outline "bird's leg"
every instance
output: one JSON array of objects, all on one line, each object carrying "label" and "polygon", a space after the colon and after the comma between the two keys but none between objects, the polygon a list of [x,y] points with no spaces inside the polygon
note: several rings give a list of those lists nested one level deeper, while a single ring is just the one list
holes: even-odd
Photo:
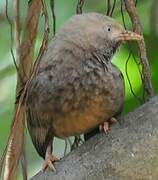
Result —
[{"label": "bird's leg", "polygon": [[118,120],[114,117],[111,118],[107,121],[103,122],[103,124],[99,125],[99,129],[100,131],[105,133],[106,134],[108,132],[110,125],[116,123],[117,121]]},{"label": "bird's leg", "polygon": [[47,147],[45,156],[45,160],[43,166],[43,168],[44,172],[47,168],[49,168],[54,171],[55,171],[54,163],[57,161],[59,161],[59,159],[52,154],[52,142],[50,141]]},{"label": "bird's leg", "polygon": [[77,148],[78,146],[79,148],[79,145],[83,144],[83,141],[81,137],[80,138],[80,134],[79,136],[75,136],[75,138],[73,144],[71,146],[71,151]]}]

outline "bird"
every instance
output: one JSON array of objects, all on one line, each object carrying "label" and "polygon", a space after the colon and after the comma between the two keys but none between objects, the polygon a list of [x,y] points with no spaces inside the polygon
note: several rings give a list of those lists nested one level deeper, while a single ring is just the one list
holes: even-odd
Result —
[{"label": "bird", "polygon": [[33,143],[38,153],[44,160],[43,168],[44,170],[48,168],[55,170],[54,163],[59,160],[53,153],[53,139],[56,137],[63,139],[70,136],[76,136],[87,133],[99,126],[106,130],[108,122],[123,110],[125,91],[124,79],[121,72],[111,61],[112,57],[123,42],[132,40],[139,41],[142,37],[134,32],[125,30],[124,27],[112,18],[99,13],[90,12],[72,16],[60,29],[56,34],[47,47],[39,63],[38,71],[29,84],[27,93],[26,108],[27,125]]}]

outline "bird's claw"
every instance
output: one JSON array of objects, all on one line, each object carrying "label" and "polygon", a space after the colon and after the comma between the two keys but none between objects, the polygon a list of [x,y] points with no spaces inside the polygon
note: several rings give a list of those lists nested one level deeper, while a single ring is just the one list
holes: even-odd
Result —
[{"label": "bird's claw", "polygon": [[118,120],[114,117],[112,117],[109,122],[111,123],[109,124],[113,124],[117,122]]},{"label": "bird's claw", "polygon": [[108,131],[111,124],[113,124],[117,122],[117,119],[114,117],[113,117],[108,121],[103,122],[103,124],[99,125],[99,129],[100,131],[105,133],[106,135]]},{"label": "bird's claw", "polygon": [[100,131],[105,133],[106,135],[109,129],[109,122],[105,121],[103,124],[99,125],[99,129]]},{"label": "bird's claw", "polygon": [[54,168],[54,163],[57,161],[59,161],[59,159],[53,155],[48,155],[50,156],[47,156],[44,162],[42,170],[45,171],[47,169],[51,169],[52,171],[56,171],[55,166]]}]

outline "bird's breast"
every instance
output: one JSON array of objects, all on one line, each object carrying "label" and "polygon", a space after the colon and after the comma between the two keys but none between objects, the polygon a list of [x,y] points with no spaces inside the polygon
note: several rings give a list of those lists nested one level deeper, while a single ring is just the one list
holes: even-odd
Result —
[{"label": "bird's breast", "polygon": [[51,130],[53,135],[63,138],[68,136],[80,134],[85,133],[98,126],[102,122],[107,120],[118,113],[122,107],[124,98],[124,85],[123,78],[119,70],[114,66],[110,64],[105,68],[101,66],[97,66],[90,61],[88,62],[82,67],[71,64],[62,66],[62,63],[54,65],[49,65],[49,70],[48,68],[38,74],[32,81],[29,89],[28,96],[27,105],[30,106],[30,109],[33,119],[29,120],[35,126],[44,127],[50,131]]},{"label": "bird's breast", "polygon": [[63,92],[60,93],[60,98],[58,98],[58,103],[56,101],[56,105],[59,104],[56,110],[57,113],[52,114],[54,121],[52,121],[52,128],[55,135],[59,137],[63,137],[85,133],[89,131],[97,126],[102,122],[107,120],[119,112],[122,107],[124,98],[124,84],[123,79],[120,73],[114,66],[110,66],[109,71],[105,71],[105,69],[99,70],[90,71],[86,73],[83,77],[76,77],[69,87],[65,88]]}]

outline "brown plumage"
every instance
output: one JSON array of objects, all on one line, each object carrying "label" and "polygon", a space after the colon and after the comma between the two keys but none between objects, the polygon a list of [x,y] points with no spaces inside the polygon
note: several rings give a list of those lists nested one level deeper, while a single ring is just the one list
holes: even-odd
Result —
[{"label": "brown plumage", "polygon": [[39,155],[46,159],[46,163],[44,168],[49,167],[53,168],[53,161],[58,160],[53,156],[51,156],[52,146],[51,144],[54,136],[61,138],[86,133],[118,114],[122,109],[124,98],[124,82],[123,77],[118,68],[111,63],[111,58],[123,40],[138,40],[142,38],[134,33],[125,31],[123,27],[111,18],[95,13],[88,13],[86,14],[73,16],[61,29],[50,43],[45,53],[40,62],[38,73],[31,81],[28,92],[27,107],[27,122],[29,131],[34,145]]}]

